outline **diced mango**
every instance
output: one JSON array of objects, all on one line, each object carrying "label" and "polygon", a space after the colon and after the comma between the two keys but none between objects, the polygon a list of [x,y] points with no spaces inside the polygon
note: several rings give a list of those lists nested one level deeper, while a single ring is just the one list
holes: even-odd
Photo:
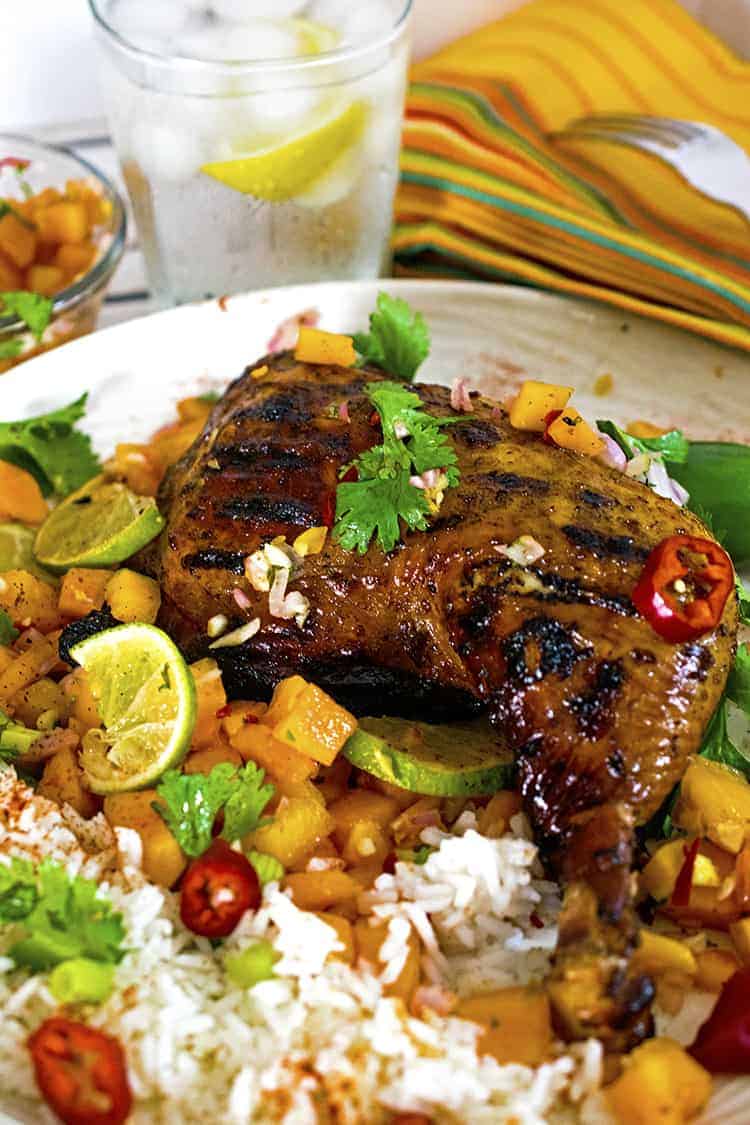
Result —
[{"label": "diced mango", "polygon": [[[729,978],[741,967],[737,956],[732,950],[724,949],[706,949],[696,955],[697,971],[694,982],[695,988],[718,993]],[[730,936],[734,937],[734,926],[730,926]]]},{"label": "diced mango", "polygon": [[49,509],[36,480],[29,472],[9,462],[0,460],[0,520],[17,520],[25,524],[33,526],[40,524],[49,513]]},{"label": "diced mango", "polygon": [[745,917],[730,925],[729,932],[735,947],[738,956],[744,965],[750,965],[750,917]]},{"label": "diced mango", "polygon": [[53,586],[25,570],[10,570],[0,575],[0,608],[6,611],[14,623],[22,628],[33,626],[42,632],[49,632],[63,623],[57,604],[57,592]]},{"label": "diced mango", "polygon": [[0,291],[12,291],[20,289],[23,283],[23,275],[10,258],[0,251]]},{"label": "diced mango", "polygon": [[721,930],[727,930],[730,925],[739,919],[741,913],[733,894],[724,894],[722,887],[702,886],[692,886],[688,906],[680,907],[669,904],[662,908],[665,914],[680,925],[687,928],[709,928]]},{"label": "diced mango", "polygon": [[284,881],[284,887],[290,890],[295,904],[301,909],[319,912],[334,908],[341,908],[354,902],[360,890],[359,885],[347,872],[336,869],[322,871],[300,872],[287,875]]},{"label": "diced mango", "polygon": [[356,355],[352,338],[348,336],[324,331],[302,325],[300,329],[294,355],[299,362],[314,364],[327,364],[349,367],[356,363]]},{"label": "diced mango", "polygon": [[106,465],[107,472],[114,478],[122,481],[138,495],[147,496],[155,495],[164,472],[164,467],[151,446],[132,443],[121,443],[116,445],[113,457]]},{"label": "diced mango", "polygon": [[316,685],[307,683],[300,677],[295,676],[277,686],[275,693],[263,722],[271,728],[276,738],[326,766],[331,764],[344,744],[357,727],[357,721],[352,714],[338,704]]},{"label": "diced mango", "polygon": [[58,266],[41,264],[35,264],[27,268],[25,275],[25,288],[43,296],[52,297],[63,288],[65,279],[63,271]]},{"label": "diced mango", "polygon": [[81,618],[93,610],[100,610],[105,600],[105,590],[111,575],[111,571],[89,568],[71,568],[64,576],[61,583],[58,599],[58,607],[61,614],[66,617]]},{"label": "diced mango", "polygon": [[221,672],[215,660],[207,657],[194,663],[190,667],[196,690],[197,716],[191,740],[193,748],[209,747],[218,741],[221,722],[221,716],[216,712],[222,712],[227,702]]},{"label": "diced mango", "polygon": [[[379,959],[380,950],[388,935],[388,922],[377,922],[373,924],[370,918],[358,918],[354,925],[354,934],[358,958],[369,963],[374,974],[379,977],[386,967]],[[420,942],[412,929],[407,940],[408,949],[406,961],[396,980],[385,985],[384,991],[387,996],[400,998],[408,1008],[420,979]]]},{"label": "diced mango", "polygon": [[61,269],[71,279],[85,273],[91,266],[96,256],[96,249],[91,242],[83,242],[78,244],[62,244],[57,248],[52,264]]},{"label": "diced mango", "polygon": [[178,416],[181,422],[186,422],[199,421],[203,424],[208,418],[214,405],[208,400],[199,396],[191,396],[178,401],[177,406],[177,410]]},{"label": "diced mango", "polygon": [[55,244],[70,243],[81,243],[88,237],[90,230],[89,219],[85,205],[80,202],[63,200],[35,210],[35,218],[38,235],[41,241]]},{"label": "diced mango", "polygon": [[[692,841],[680,837],[669,841],[657,849],[641,873],[641,885],[655,900],[662,901],[670,898],[678,875],[685,861],[686,851]],[[696,858],[692,881],[694,887],[702,886],[719,887],[722,881],[722,876],[712,858],[706,855],[703,845]]]},{"label": "diced mango", "polygon": [[606,1091],[610,1107],[622,1125],[683,1125],[705,1105],[711,1093],[711,1077],[677,1042],[664,1038],[655,1038],[644,1043],[623,1060],[624,1069],[621,1075]]},{"label": "diced mango", "polygon": [[36,249],[37,237],[33,228],[25,223],[12,210],[8,210],[0,218],[0,249],[14,264],[18,269],[23,270],[30,266],[34,259]]},{"label": "diced mango", "polygon": [[151,789],[138,792],[117,794],[104,798],[104,814],[112,825],[131,828],[140,835],[143,851],[142,864],[146,877],[161,886],[170,887],[175,883],[187,865],[187,860],[175,838],[160,815],[151,807],[157,796],[156,790]]},{"label": "diced mango", "polygon": [[91,819],[99,810],[100,804],[98,798],[85,786],[83,772],[79,765],[77,752],[70,747],[60,750],[46,761],[41,779],[37,788],[37,793],[60,805],[69,804],[83,817]]},{"label": "diced mango", "polygon": [[377,822],[370,820],[360,820],[355,823],[341,845],[341,854],[348,864],[355,865],[370,862],[381,868],[386,857],[392,849],[389,837],[383,829]]},{"label": "diced mango", "polygon": [[604,449],[604,442],[602,438],[585,420],[574,407],[566,407],[557,418],[550,422],[545,429],[545,438],[561,448],[594,457]]},{"label": "diced mango", "polygon": [[531,380],[527,380],[522,385],[509,410],[510,424],[517,429],[535,432],[544,432],[546,425],[545,419],[551,411],[564,409],[574,389],[570,387]]},{"label": "diced mango", "polygon": [[293,551],[302,558],[318,554],[322,551],[329,529],[325,526],[317,526],[308,529],[297,536],[293,543]]},{"label": "diced mango", "polygon": [[698,757],[691,761],[683,777],[679,797],[673,813],[674,823],[692,835],[705,835],[718,846],[735,854],[740,851],[746,839],[750,837],[750,784],[738,773],[719,763]]},{"label": "diced mango", "polygon": [[239,752],[227,743],[219,743],[215,745],[206,747],[194,751],[188,754],[183,763],[183,772],[187,774],[200,773],[208,774],[217,764],[229,763],[238,768],[243,765],[243,760]]},{"label": "diced mango", "polygon": [[516,1063],[531,1066],[539,1066],[549,1055],[553,1039],[549,1001],[544,990],[533,988],[511,987],[460,1000],[455,1013],[459,1017],[479,1023],[483,1030],[478,1042],[479,1053],[492,1055],[500,1064]]},{"label": "diced mango", "polygon": [[69,709],[69,701],[60,684],[46,676],[35,680],[13,697],[10,702],[14,717],[17,721],[30,728],[35,729],[41,716],[48,716],[55,719],[53,725],[58,725],[67,714]]},{"label": "diced mango", "polygon": [[320,841],[331,833],[334,821],[330,814],[318,801],[311,798],[289,798],[283,797],[275,811],[272,823],[259,828],[252,834],[249,846],[257,850],[274,856],[287,869],[296,866],[313,851]]},{"label": "diced mango", "polygon": [[658,438],[668,432],[665,428],[659,427],[648,421],[642,420],[635,420],[627,425],[627,433],[634,437],[642,439]]},{"label": "diced mango", "polygon": [[634,972],[657,976],[668,973],[678,973],[693,977],[697,970],[696,959],[692,951],[683,941],[644,928],[640,932],[640,940],[632,959],[631,964]]},{"label": "diced mango", "polygon": [[106,599],[114,617],[123,622],[137,622],[152,624],[156,621],[161,601],[160,585],[153,579],[135,571],[124,568],[113,573],[106,586]]},{"label": "diced mango", "polygon": [[194,418],[189,421],[173,424],[162,428],[153,438],[149,448],[154,456],[165,468],[175,463],[190,447],[203,429],[204,423],[204,418]]},{"label": "diced mango", "polygon": [[321,912],[316,915],[325,923],[335,930],[337,937],[343,948],[332,953],[331,958],[340,960],[350,965],[354,963],[355,955],[355,946],[353,929],[350,921],[341,915],[331,912]]},{"label": "diced mango", "polygon": [[99,714],[97,702],[91,690],[86,672],[83,668],[77,668],[69,675],[65,677],[62,686],[69,701],[72,715],[82,731],[101,726],[101,718]]},{"label": "diced mango", "polygon": [[385,831],[397,815],[397,804],[393,799],[375,791],[365,790],[353,790],[330,805],[329,810],[333,819],[335,841],[341,849],[345,846],[352,831],[358,823],[373,824]]},{"label": "diced mango", "polygon": [[227,703],[221,718],[221,729],[231,742],[235,736],[247,726],[256,725],[267,710],[267,703],[251,702],[237,700]]},{"label": "diced mango", "polygon": [[291,782],[301,782],[315,774],[316,766],[312,758],[298,752],[286,744],[276,739],[269,728],[260,722],[243,724],[230,738],[230,742],[240,753],[245,760],[252,760],[264,768],[272,779],[285,779]]}]

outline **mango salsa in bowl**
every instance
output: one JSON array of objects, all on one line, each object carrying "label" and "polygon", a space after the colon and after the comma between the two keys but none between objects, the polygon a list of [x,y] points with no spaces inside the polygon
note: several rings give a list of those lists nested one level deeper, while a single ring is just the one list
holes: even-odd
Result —
[{"label": "mango salsa in bowl", "polygon": [[122,200],[109,180],[80,157],[62,149],[41,145],[23,137],[0,134],[0,374],[30,357],[93,330],[107,287],[124,248],[126,221]]}]

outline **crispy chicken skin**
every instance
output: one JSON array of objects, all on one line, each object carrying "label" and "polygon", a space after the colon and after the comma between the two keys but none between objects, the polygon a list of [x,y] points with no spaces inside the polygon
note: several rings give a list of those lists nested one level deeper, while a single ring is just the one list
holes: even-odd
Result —
[{"label": "crispy chicken skin", "polygon": [[[515,431],[498,405],[476,395],[472,414],[450,428],[462,475],[426,532],[407,533],[389,556],[373,545],[365,556],[344,552],[329,536],[322,554],[308,558],[290,586],[307,596],[312,607],[304,627],[268,616],[268,595],[252,590],[243,577],[243,559],[268,539],[332,522],[339,468],[381,439],[362,387],[381,373],[301,364],[286,353],[260,361],[269,369],[259,378],[242,375],[217,405],[202,435],[165,481],[159,500],[168,524],[147,563],[163,584],[163,623],[192,656],[205,651],[207,621],[224,613],[234,625],[259,615],[263,629],[244,646],[217,650],[231,695],[253,697],[291,672],[301,672],[356,707],[374,713],[415,706],[424,716],[480,704],[505,733],[517,757],[519,783],[542,853],[567,886],[552,995],[560,1029],[570,1036],[600,1034],[618,1048],[647,1032],[651,984],[628,974],[628,954],[635,940],[632,892],[634,826],[648,820],[679,780],[725,687],[735,643],[738,607],[732,594],[717,629],[692,643],[673,645],[662,640],[636,612],[629,598],[647,555],[664,537],[682,533],[707,535],[698,519],[643,486],[593,460],[543,443],[539,435]],[[546,551],[538,562],[523,570],[495,550],[523,534],[532,534]],[[428,413],[452,414],[446,387],[415,385]],[[233,594],[240,586],[252,607],[242,613]],[[349,403],[349,423],[338,415],[341,402]]]}]

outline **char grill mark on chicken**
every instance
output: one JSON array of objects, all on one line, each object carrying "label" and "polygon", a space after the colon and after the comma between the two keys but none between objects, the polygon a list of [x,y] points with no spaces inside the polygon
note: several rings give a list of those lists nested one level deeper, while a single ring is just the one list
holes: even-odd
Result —
[{"label": "char grill mark on chicken", "polygon": [[[202,436],[167,478],[159,500],[168,524],[149,561],[164,591],[163,622],[191,656],[206,651],[206,623],[221,612],[235,625],[258,615],[263,628],[248,644],[218,651],[230,693],[252,698],[292,672],[301,672],[362,711],[391,713],[399,702],[432,719],[443,710],[474,705],[486,709],[516,752],[520,787],[543,854],[568,885],[552,994],[560,1026],[569,1035],[601,1034],[619,1047],[648,1029],[649,982],[631,979],[626,967],[635,932],[632,908],[633,830],[649,818],[678,782],[722,693],[733,655],[738,615],[733,595],[716,630],[696,642],[674,646],[661,639],[636,612],[629,598],[648,553],[668,535],[707,533],[696,518],[621,474],[510,427],[506,414],[487,399],[474,398],[472,415],[449,428],[462,473],[426,532],[407,533],[389,556],[373,545],[364,557],[343,551],[329,536],[322,554],[307,558],[292,585],[309,599],[311,608],[304,627],[269,616],[268,595],[252,590],[241,577],[241,560],[276,535],[295,536],[310,526],[333,523],[339,469],[381,439],[363,384],[383,376],[376,372],[302,365],[286,354],[263,360],[267,375],[237,379],[217,405]],[[524,569],[495,550],[523,534],[533,534],[546,553]],[[428,413],[450,415],[449,392],[443,386],[415,386]],[[239,611],[233,591],[239,585],[252,603],[245,616]],[[339,416],[345,402],[350,422]]]}]

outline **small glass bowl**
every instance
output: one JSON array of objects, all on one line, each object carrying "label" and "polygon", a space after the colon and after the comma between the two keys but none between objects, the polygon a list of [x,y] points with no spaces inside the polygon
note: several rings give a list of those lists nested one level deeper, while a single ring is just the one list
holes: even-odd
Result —
[{"label": "small glass bowl", "polygon": [[[11,157],[30,162],[22,177],[35,194],[48,187],[64,190],[67,180],[95,181],[97,189],[112,206],[108,224],[98,235],[97,257],[86,273],[55,295],[51,320],[38,343],[24,324],[14,316],[0,316],[0,346],[8,341],[19,340],[22,346],[20,353],[12,358],[0,359],[0,374],[31,357],[92,331],[96,325],[101,305],[111,278],[121,258],[125,244],[126,218],[122,198],[109,179],[82,158],[65,149],[41,144],[20,135],[0,134],[0,159]],[[12,170],[5,169],[0,176],[0,198],[23,197],[20,185],[14,185]]]}]

